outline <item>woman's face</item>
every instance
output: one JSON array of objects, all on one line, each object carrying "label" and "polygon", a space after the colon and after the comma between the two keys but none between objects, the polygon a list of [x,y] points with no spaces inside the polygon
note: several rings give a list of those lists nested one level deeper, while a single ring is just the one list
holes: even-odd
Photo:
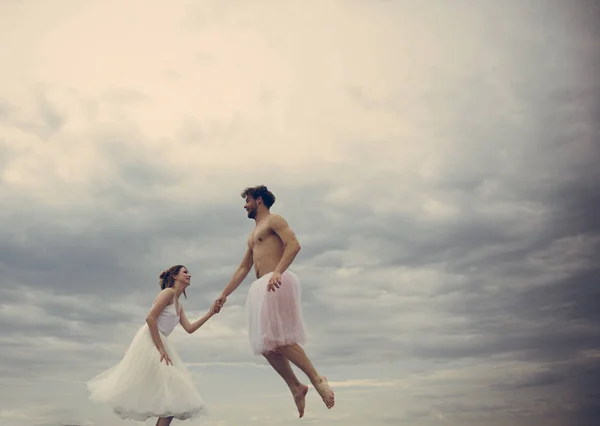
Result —
[{"label": "woman's face", "polygon": [[175,282],[179,282],[184,288],[190,285],[191,281],[191,275],[185,266],[180,269],[180,270],[178,274],[173,278],[175,278]]}]

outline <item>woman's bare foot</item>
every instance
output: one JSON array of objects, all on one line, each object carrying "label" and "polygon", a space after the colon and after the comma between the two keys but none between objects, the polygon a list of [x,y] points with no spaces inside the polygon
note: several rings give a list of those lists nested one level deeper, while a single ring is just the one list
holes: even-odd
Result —
[{"label": "woman's bare foot", "polygon": [[333,390],[329,387],[327,379],[325,376],[321,376],[319,382],[313,384],[325,404],[329,409],[333,407],[335,403],[335,399]]},{"label": "woman's bare foot", "polygon": [[306,395],[308,391],[308,386],[301,384],[299,384],[296,388],[292,390],[293,397],[299,413],[299,418],[303,417],[305,409],[305,401]]}]

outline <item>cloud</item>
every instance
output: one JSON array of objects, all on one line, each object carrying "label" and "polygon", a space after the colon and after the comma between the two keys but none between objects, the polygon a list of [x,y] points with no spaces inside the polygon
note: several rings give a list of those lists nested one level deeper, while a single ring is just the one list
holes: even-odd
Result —
[{"label": "cloud", "polygon": [[135,104],[140,102],[144,102],[149,100],[148,96],[141,92],[136,90],[127,89],[119,88],[114,88],[106,91],[102,99],[104,101],[113,103],[117,104],[126,105]]}]

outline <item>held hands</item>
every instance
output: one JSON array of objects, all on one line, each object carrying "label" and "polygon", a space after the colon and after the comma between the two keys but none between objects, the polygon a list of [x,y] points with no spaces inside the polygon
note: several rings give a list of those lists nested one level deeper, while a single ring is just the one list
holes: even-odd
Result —
[{"label": "held hands", "polygon": [[267,292],[273,291],[273,293],[277,287],[278,289],[281,283],[282,274],[278,272],[273,272],[269,280],[267,287]]},{"label": "held hands", "polygon": [[215,304],[213,304],[209,309],[207,313],[207,318],[209,318],[218,313],[218,311]]},{"label": "held hands", "polygon": [[221,309],[225,303],[227,299],[227,296],[223,294],[218,298],[216,299],[211,309],[212,312],[215,313],[219,313]]}]

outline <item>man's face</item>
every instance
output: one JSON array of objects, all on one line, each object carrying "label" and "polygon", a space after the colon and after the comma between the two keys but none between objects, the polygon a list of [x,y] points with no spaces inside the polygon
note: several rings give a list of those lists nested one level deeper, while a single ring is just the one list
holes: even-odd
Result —
[{"label": "man's face", "polygon": [[257,202],[253,197],[249,196],[247,197],[246,198],[246,202],[244,206],[244,207],[247,212],[248,219],[249,218],[253,219],[256,217],[257,211]]}]

